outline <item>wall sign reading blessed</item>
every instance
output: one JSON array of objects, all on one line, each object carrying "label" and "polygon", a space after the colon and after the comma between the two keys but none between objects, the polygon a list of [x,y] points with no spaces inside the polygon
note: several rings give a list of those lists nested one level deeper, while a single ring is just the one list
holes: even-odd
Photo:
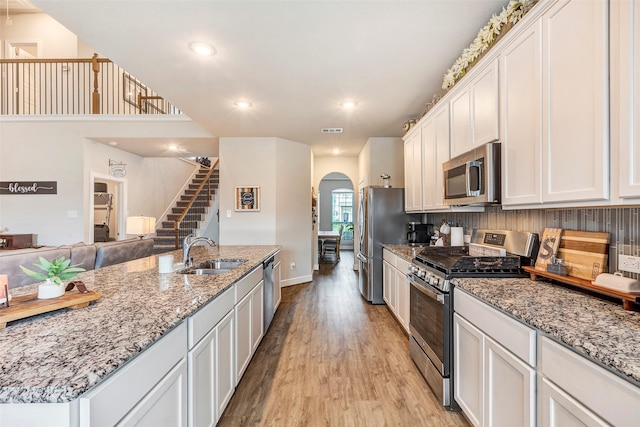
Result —
[{"label": "wall sign reading blessed", "polygon": [[235,211],[259,211],[260,195],[260,191],[259,187],[255,186],[248,187],[236,187],[235,198]]},{"label": "wall sign reading blessed", "polygon": [[0,181],[0,195],[5,195],[14,194],[18,195],[35,194],[57,194],[57,181],[39,181],[35,182],[31,181],[30,182],[18,181]]}]

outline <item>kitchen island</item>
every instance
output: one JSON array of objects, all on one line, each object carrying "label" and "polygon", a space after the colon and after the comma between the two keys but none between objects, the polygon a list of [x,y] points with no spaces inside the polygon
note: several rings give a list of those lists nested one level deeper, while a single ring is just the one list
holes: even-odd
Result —
[{"label": "kitchen island", "polygon": [[[279,251],[280,246],[194,246],[191,251],[195,263],[214,258],[247,259],[241,266],[226,273],[214,275],[188,275],[158,272],[158,255],[81,273],[76,279],[84,282],[88,289],[100,293],[101,297],[87,307],[74,310],[61,310],[9,323],[0,333],[0,363],[2,375],[0,386],[0,403],[25,405],[8,405],[14,408],[24,406],[25,413],[39,407],[66,403],[70,403],[65,411],[75,412],[77,400],[132,363],[164,337],[181,328],[186,330],[185,322],[249,274],[262,276],[262,261]],[[36,284],[10,290],[13,296],[37,292]],[[6,406],[0,405],[0,424],[5,418]],[[182,257],[182,251],[170,252],[178,263]],[[68,417],[73,425],[76,417],[72,414]],[[185,354],[187,344],[184,338]],[[49,425],[58,425],[52,421]]]}]

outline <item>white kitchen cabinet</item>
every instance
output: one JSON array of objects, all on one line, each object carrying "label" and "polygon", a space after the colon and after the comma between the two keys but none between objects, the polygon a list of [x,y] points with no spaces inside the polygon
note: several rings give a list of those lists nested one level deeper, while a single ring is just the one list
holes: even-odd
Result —
[{"label": "white kitchen cabinet", "polygon": [[618,145],[618,173],[619,185],[618,196],[626,200],[640,197],[640,4],[636,1],[617,1],[611,2],[612,30],[612,45],[616,47],[612,53],[612,62],[611,71],[612,87],[618,89],[612,92],[612,133]]},{"label": "white kitchen cabinet", "polygon": [[422,172],[421,199],[422,203],[421,208],[422,211],[428,210],[436,205],[436,199],[437,195],[435,191],[436,181],[436,172],[443,167],[437,167],[436,162],[436,151],[437,147],[436,140],[436,130],[435,117],[431,114],[421,124],[421,140],[422,138],[421,149],[422,159],[421,166]]},{"label": "white kitchen cabinet", "polygon": [[529,27],[510,42],[503,50],[500,57],[501,76],[502,174],[502,206],[542,203],[542,168],[541,161],[542,141],[541,137],[542,93],[541,89],[542,71],[541,66],[542,56],[541,43],[542,31],[541,26],[542,22],[538,19]]},{"label": "white kitchen cabinet", "polygon": [[421,137],[420,128],[416,127],[410,131],[410,133],[405,136],[404,143],[405,175],[405,211],[410,212],[414,212],[421,211],[422,207],[422,165],[421,142]]},{"label": "white kitchen cabinet", "polygon": [[498,140],[499,136],[499,100],[498,77],[498,64],[495,60],[486,64],[481,68],[472,70],[473,75],[468,82],[459,82],[460,88],[454,89],[455,93],[450,100],[451,110],[450,146],[451,158],[459,155],[478,145]]},{"label": "white kitchen cabinet", "polygon": [[561,0],[556,2],[542,17],[543,68],[542,79],[542,141],[543,202],[562,202],[606,200],[609,196],[609,119],[608,102],[609,98],[608,51],[608,1]]},{"label": "white kitchen cabinet", "polygon": [[142,401],[138,403],[134,409],[120,422],[116,425],[119,427],[142,427],[173,426],[178,427],[187,426],[187,395],[186,391],[187,387],[187,363],[183,358],[145,397]]},{"label": "white kitchen cabinet", "polygon": [[[455,399],[472,423],[477,426],[498,426],[503,425],[536,426],[536,331],[504,314],[464,292],[454,288],[454,393]],[[503,402],[510,402],[507,406]]]},{"label": "white kitchen cabinet", "polygon": [[408,334],[409,332],[409,322],[410,318],[409,301],[409,289],[410,283],[406,276],[410,264],[387,249],[383,249],[383,299],[393,314]]},{"label": "white kitchen cabinet", "polygon": [[395,287],[396,283],[395,278],[395,272],[393,267],[390,262],[385,259],[383,262],[383,299],[392,312],[395,312],[395,299],[396,291]]},{"label": "white kitchen cabinet", "polygon": [[[612,425],[621,427],[637,425],[637,409],[640,405],[640,389],[590,360],[541,334],[539,348],[540,348],[539,381],[546,385],[540,393],[541,418],[539,424],[543,426],[563,425],[556,421],[577,420],[587,425]],[[568,421],[566,425],[571,425],[572,421]]]},{"label": "white kitchen cabinet", "polygon": [[603,427],[609,425],[580,403],[545,378],[542,378],[539,386],[540,394],[539,398],[541,406],[541,419],[539,425],[543,427]]},{"label": "white kitchen cabinet", "polygon": [[236,359],[235,366],[235,385],[237,385],[249,364],[253,355],[263,336],[263,293],[264,283],[262,279],[262,265],[247,275],[236,284],[236,300],[238,301],[235,306],[235,332],[236,336],[235,343],[235,355]]},{"label": "white kitchen cabinet", "polygon": [[483,387],[482,377],[484,364],[483,360],[484,354],[483,348],[484,342],[484,336],[482,332],[458,315],[454,313],[454,398],[472,424],[477,427],[481,425],[484,416]]},{"label": "white kitchen cabinet", "polygon": [[484,358],[484,420],[483,425],[490,426],[536,426],[536,370],[516,357],[495,341],[488,337],[484,337]]},{"label": "white kitchen cabinet", "polygon": [[233,324],[234,314],[232,310],[209,331],[209,332],[188,354],[189,414],[189,426],[194,427],[215,425],[219,419],[234,390],[233,375]]}]

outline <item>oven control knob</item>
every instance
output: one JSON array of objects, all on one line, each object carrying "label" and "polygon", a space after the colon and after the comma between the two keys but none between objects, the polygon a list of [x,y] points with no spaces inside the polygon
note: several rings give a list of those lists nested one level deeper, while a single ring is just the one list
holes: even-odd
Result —
[{"label": "oven control knob", "polygon": [[438,286],[438,285],[440,281],[440,279],[436,277],[434,277],[433,283],[431,283],[432,285],[437,286]]},{"label": "oven control knob", "polygon": [[419,270],[418,273],[418,277],[425,278],[426,276],[426,272],[423,270]]}]

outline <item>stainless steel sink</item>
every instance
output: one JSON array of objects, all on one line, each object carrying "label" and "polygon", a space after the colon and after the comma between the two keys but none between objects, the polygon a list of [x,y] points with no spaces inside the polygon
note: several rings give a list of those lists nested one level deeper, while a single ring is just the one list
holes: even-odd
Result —
[{"label": "stainless steel sink", "polygon": [[205,269],[233,269],[239,267],[247,261],[246,259],[212,259],[197,264],[192,268]]},{"label": "stainless steel sink", "polygon": [[218,269],[212,268],[191,268],[187,269],[178,271],[179,274],[187,274],[204,275],[208,275],[223,274],[231,271],[231,269],[219,268]]},{"label": "stainless steel sink", "polygon": [[197,264],[191,267],[177,271],[178,274],[212,275],[219,274],[223,274],[229,272],[245,263],[247,259],[212,259]]}]

